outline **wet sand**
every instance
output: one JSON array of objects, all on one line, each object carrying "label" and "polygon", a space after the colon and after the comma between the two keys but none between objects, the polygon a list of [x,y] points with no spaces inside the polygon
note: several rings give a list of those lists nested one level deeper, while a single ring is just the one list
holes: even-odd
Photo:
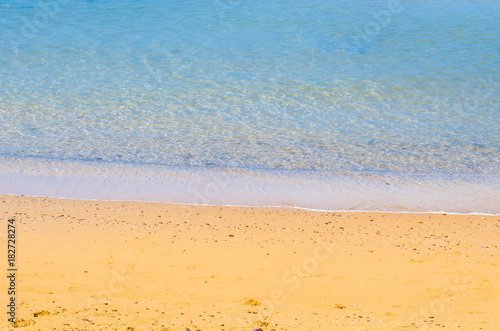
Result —
[{"label": "wet sand", "polygon": [[[24,326],[26,330],[251,330],[382,330],[418,329],[497,330],[500,319],[500,216],[362,212],[317,212],[283,208],[215,207],[136,202],[85,201],[0,195],[2,257],[2,268],[7,270],[7,220],[14,218],[16,222],[17,306],[18,327]],[[8,304],[8,281],[5,277],[1,284],[2,304]],[[12,329],[4,307],[1,317],[3,329]]]}]

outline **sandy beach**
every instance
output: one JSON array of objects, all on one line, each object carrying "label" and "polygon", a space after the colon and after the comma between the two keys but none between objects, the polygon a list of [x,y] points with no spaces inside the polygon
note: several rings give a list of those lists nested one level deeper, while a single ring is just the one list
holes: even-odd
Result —
[{"label": "sandy beach", "polygon": [[1,281],[3,330],[24,326],[26,330],[282,330],[383,330],[418,329],[497,330],[500,319],[500,216],[359,212],[317,212],[286,208],[221,207],[138,202],[86,201],[2,195],[0,199],[2,226],[2,268],[7,270],[7,220],[15,218],[17,279],[16,287],[17,325],[7,324],[8,278]]}]

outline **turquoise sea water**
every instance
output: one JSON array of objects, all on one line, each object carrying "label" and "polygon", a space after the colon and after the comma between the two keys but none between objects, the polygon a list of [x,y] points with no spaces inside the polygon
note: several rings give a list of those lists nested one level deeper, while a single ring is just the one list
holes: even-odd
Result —
[{"label": "turquoise sea water", "polygon": [[[130,199],[223,204],[291,205],[322,209],[419,210],[500,213],[500,75],[500,1],[449,0],[271,1],[217,0],[200,1],[45,0],[0,2],[0,193],[36,194],[86,198]],[[97,189],[96,183],[105,181],[113,183]]]}]

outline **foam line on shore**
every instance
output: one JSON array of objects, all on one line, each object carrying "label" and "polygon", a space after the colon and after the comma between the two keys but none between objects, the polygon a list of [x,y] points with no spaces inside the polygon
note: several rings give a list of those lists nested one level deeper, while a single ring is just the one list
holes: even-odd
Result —
[{"label": "foam line on shore", "polygon": [[151,165],[139,165],[8,159],[0,159],[0,193],[7,194],[79,199],[84,200],[143,201],[204,205],[270,207],[289,207],[321,211],[359,211],[447,213],[466,214],[500,214],[500,179],[494,176],[474,175],[451,176],[390,174],[386,175],[343,173],[331,174],[308,172],[259,171],[235,169],[203,168],[185,169]]}]

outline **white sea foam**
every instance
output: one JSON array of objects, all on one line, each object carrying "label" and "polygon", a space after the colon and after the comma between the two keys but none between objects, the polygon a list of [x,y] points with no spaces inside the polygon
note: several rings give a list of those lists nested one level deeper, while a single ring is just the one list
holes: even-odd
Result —
[{"label": "white sea foam", "polygon": [[159,166],[104,163],[49,161],[5,158],[0,160],[0,193],[82,199],[152,201],[191,204],[253,206],[276,206],[339,211],[438,212],[500,214],[500,180],[497,176],[473,175],[448,177],[433,175],[391,175],[344,173],[330,173],[238,170],[213,168],[172,168]]}]

